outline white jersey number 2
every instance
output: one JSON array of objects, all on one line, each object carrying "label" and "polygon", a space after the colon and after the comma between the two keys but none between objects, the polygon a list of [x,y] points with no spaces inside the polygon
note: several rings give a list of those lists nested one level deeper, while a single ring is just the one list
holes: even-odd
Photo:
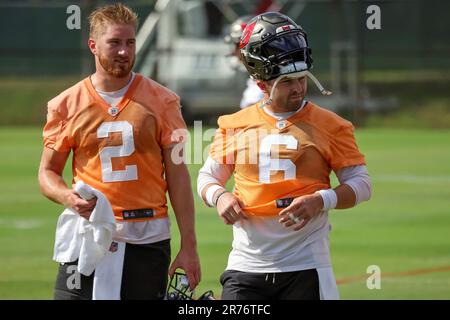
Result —
[{"label": "white jersey number 2", "polygon": [[97,131],[97,137],[101,139],[109,137],[109,134],[115,132],[120,132],[122,135],[122,145],[105,147],[101,150],[100,155],[102,170],[102,176],[103,182],[115,182],[137,180],[138,178],[137,169],[137,165],[126,165],[124,170],[118,170],[114,171],[112,168],[112,163],[111,159],[117,157],[123,157],[130,156],[135,151],[135,147],[133,133],[133,127],[128,121],[118,121],[116,122],[103,122]]},{"label": "white jersey number 2", "polygon": [[259,183],[270,183],[270,175],[271,171],[284,171],[284,179],[295,179],[296,175],[296,166],[292,161],[288,159],[284,159],[272,158],[271,153],[271,149],[273,145],[285,145],[287,149],[297,150],[298,142],[293,136],[289,135],[272,134],[263,138],[260,145],[259,160]]}]

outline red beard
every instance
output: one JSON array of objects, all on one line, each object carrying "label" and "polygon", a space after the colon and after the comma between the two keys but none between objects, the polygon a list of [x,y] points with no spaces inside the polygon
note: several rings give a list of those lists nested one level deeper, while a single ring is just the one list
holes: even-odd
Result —
[{"label": "red beard", "polygon": [[129,61],[125,64],[119,64],[113,61],[112,59],[112,61],[101,55],[99,55],[99,61],[101,65],[108,74],[114,77],[121,78],[126,77],[131,71],[133,67],[135,62],[135,58],[133,56],[133,60]]}]

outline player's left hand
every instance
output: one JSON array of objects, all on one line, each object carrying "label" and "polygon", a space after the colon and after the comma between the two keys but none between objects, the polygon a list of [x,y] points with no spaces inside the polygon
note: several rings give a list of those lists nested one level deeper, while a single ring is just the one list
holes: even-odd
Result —
[{"label": "player's left hand", "polygon": [[200,262],[198,254],[195,246],[182,246],[178,254],[172,263],[169,269],[169,275],[170,279],[178,268],[183,269],[188,277],[189,287],[192,292],[201,280],[201,273]]},{"label": "player's left hand", "polygon": [[320,214],[323,207],[323,200],[320,194],[312,194],[295,198],[291,204],[279,213],[280,218],[279,221],[282,224],[287,228],[294,226],[293,230],[297,231],[303,228],[311,219]]}]

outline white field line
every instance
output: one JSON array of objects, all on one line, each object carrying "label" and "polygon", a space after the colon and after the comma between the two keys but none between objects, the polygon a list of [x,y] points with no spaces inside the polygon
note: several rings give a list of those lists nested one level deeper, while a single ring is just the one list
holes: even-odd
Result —
[{"label": "white field line", "polygon": [[38,228],[44,224],[44,222],[36,219],[0,219],[0,227],[7,227],[16,229],[21,230],[25,230]]}]

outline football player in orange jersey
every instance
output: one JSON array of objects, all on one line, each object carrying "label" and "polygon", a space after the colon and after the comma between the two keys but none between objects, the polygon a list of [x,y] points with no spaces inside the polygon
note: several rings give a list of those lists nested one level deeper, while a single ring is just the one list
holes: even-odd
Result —
[{"label": "football player in orange jersey", "polygon": [[[47,122],[43,130],[44,146],[39,172],[39,181],[42,193],[51,200],[75,210],[85,219],[89,218],[96,204],[96,198],[87,201],[65,184],[62,174],[69,154],[73,152],[72,171],[73,175],[72,184],[82,181],[104,194],[111,204],[116,220],[116,228],[112,239],[125,245],[120,294],[121,299],[164,299],[168,278],[179,268],[185,269],[192,290],[200,281],[200,268],[194,223],[194,206],[189,174],[184,163],[180,164],[171,157],[173,147],[182,141],[174,132],[185,130],[186,126],[180,112],[180,101],[177,95],[152,80],[132,71],[135,58],[137,21],[137,15],[129,8],[118,3],[96,9],[89,17],[90,27],[89,47],[95,58],[96,72],[63,92],[48,103]],[[68,266],[76,265],[78,261],[64,261],[60,265],[55,291],[55,299],[91,299],[95,275],[81,275],[81,288],[67,288]],[[181,249],[170,266],[170,224],[168,216],[166,194],[167,190],[175,213],[181,237]]]},{"label": "football player in orange jersey", "polygon": [[[225,224],[233,225],[233,244],[226,269],[220,279],[223,288],[222,299],[339,299],[330,258],[328,234],[331,227],[328,218],[328,210],[350,208],[371,197],[371,182],[365,164],[365,160],[355,142],[353,125],[337,115],[305,99],[307,88],[307,77],[314,81],[324,95],[329,94],[309,71],[312,67],[312,58],[305,31],[290,18],[280,13],[270,12],[255,17],[247,24],[240,41],[241,58],[250,75],[265,93],[263,101],[233,114],[219,117],[218,128],[208,157],[198,176],[198,193],[208,206],[217,207],[218,214]],[[225,189],[226,181],[234,174],[235,186],[232,193]],[[330,178],[331,171],[336,172],[339,182],[337,187],[331,189]]]}]

